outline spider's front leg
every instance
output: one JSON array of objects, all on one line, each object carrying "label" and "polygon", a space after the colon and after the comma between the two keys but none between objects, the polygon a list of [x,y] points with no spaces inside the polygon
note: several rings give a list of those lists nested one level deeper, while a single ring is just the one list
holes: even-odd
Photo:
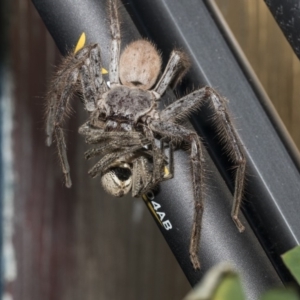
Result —
[{"label": "spider's front leg", "polygon": [[198,135],[193,131],[189,130],[182,126],[169,122],[154,120],[152,120],[148,127],[155,132],[163,137],[167,137],[174,141],[184,142],[190,145],[190,154],[191,166],[192,178],[194,193],[194,219],[193,224],[189,251],[192,264],[195,269],[200,269],[200,263],[198,257],[198,252],[200,240],[201,226],[202,217],[203,211],[203,168],[204,158],[200,141]]},{"label": "spider's front leg", "polygon": [[70,170],[66,150],[66,145],[62,125],[64,119],[68,112],[69,100],[78,89],[77,83],[79,78],[81,80],[82,86],[81,90],[83,95],[85,107],[89,112],[95,109],[97,99],[107,88],[102,76],[101,71],[102,66],[101,61],[100,50],[98,45],[88,45],[77,53],[76,55],[71,54],[64,59],[52,83],[51,89],[47,96],[48,102],[46,130],[47,138],[46,143],[49,147],[52,143],[53,135],[55,135],[59,156],[67,187],[71,186]]},{"label": "spider's front leg", "polygon": [[232,218],[241,233],[245,229],[238,216],[242,200],[243,194],[245,177],[246,161],[243,147],[241,142],[232,123],[231,119],[226,106],[225,99],[220,96],[215,90],[210,87],[205,87],[195,91],[171,104],[161,112],[161,118],[169,122],[176,122],[186,118],[190,113],[198,109],[204,102],[208,101],[215,113],[214,116],[214,122],[220,136],[225,146],[225,148],[236,167],[234,198],[231,214]]},{"label": "spider's front leg", "polygon": [[[119,151],[110,153],[106,155],[97,162],[88,172],[90,176],[94,178],[95,177],[100,174],[103,174],[112,163],[117,160],[127,155],[132,155],[137,151],[143,148],[145,146],[140,142],[142,141],[138,141],[135,145],[130,145],[132,146],[125,147]],[[108,147],[110,147],[109,144]]]}]

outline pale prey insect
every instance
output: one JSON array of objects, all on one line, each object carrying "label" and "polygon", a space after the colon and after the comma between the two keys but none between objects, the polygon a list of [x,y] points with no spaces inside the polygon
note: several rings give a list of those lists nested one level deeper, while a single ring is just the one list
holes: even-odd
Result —
[{"label": "pale prey insect", "polygon": [[[112,37],[109,70],[109,88],[102,75],[102,64],[99,44],[87,45],[77,52],[66,57],[58,70],[48,94],[47,127],[46,125],[47,145],[51,146],[54,135],[58,148],[58,152],[67,187],[71,186],[70,170],[66,150],[66,145],[62,125],[68,106],[69,100],[75,92],[81,92],[84,105],[89,114],[89,120],[79,128],[79,133],[85,136],[86,143],[96,145],[85,153],[86,160],[97,156],[102,157],[89,172],[90,177],[100,176],[103,187],[109,193],[115,196],[122,196],[130,192],[133,197],[140,197],[161,182],[173,176],[173,151],[174,145],[184,144],[189,146],[190,152],[191,177],[194,191],[194,217],[189,250],[191,261],[195,269],[200,268],[198,256],[203,208],[203,168],[204,160],[201,143],[197,134],[178,123],[208,100],[215,113],[215,122],[236,167],[234,200],[231,215],[239,231],[243,232],[244,228],[238,217],[243,191],[245,172],[245,155],[238,137],[229,117],[224,99],[210,87],[201,88],[172,103],[163,110],[159,110],[158,105],[161,98],[170,84],[176,84],[186,72],[189,65],[187,57],[183,52],[176,50],[172,51],[167,65],[160,78],[161,64],[161,57],[153,44],[146,40],[138,40],[128,45],[120,56],[120,27],[116,0],[109,0],[110,28]],[[164,149],[168,149],[169,154],[165,156]]]}]

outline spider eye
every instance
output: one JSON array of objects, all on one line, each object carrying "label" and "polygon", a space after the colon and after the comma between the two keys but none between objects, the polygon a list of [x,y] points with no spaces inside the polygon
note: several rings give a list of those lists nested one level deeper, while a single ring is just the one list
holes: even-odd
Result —
[{"label": "spider eye", "polygon": [[121,197],[128,193],[130,191],[132,184],[132,175],[131,168],[127,163],[126,165],[125,163],[118,166],[110,168],[107,172],[102,175],[101,180],[103,186],[106,192],[107,192],[112,195],[117,197]]}]

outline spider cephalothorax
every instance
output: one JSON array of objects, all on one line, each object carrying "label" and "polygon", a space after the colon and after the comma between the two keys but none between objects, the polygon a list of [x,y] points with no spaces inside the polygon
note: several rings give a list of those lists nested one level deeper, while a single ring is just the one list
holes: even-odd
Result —
[{"label": "spider cephalothorax", "polygon": [[[170,84],[176,83],[185,73],[189,65],[186,55],[182,51],[174,50],[162,75],[158,79],[161,69],[161,58],[155,47],[148,40],[138,40],[128,45],[120,57],[120,28],[116,0],[109,0],[112,42],[111,47],[111,58],[109,68],[109,87],[102,77],[102,65],[99,44],[91,44],[84,47],[79,51],[66,57],[58,71],[48,95],[47,144],[51,145],[54,134],[67,187],[71,186],[70,170],[67,158],[65,139],[61,126],[66,112],[69,99],[77,91],[81,92],[85,108],[91,116],[79,129],[79,133],[85,136],[87,144],[96,145],[85,153],[85,158],[101,157],[89,172],[91,177],[101,176],[102,185],[108,193],[120,197],[130,192],[135,197],[141,196],[161,182],[173,176],[173,142],[189,144],[192,180],[194,191],[195,211],[190,246],[190,257],[194,268],[199,268],[198,249],[199,245],[203,207],[203,165],[204,161],[201,144],[197,133],[177,123],[208,100],[215,113],[215,121],[233,161],[237,165],[236,180],[232,217],[240,232],[245,230],[238,217],[243,190],[245,169],[245,161],[243,149],[229,118],[224,99],[210,87],[205,87],[189,94],[171,104],[162,110],[158,109],[159,100]],[[169,154],[164,155],[167,147]]]}]

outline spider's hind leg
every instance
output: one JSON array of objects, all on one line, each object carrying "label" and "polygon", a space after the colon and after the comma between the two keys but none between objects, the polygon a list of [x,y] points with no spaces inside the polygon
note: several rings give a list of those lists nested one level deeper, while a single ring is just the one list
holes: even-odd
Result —
[{"label": "spider's hind leg", "polygon": [[215,112],[214,119],[215,125],[221,138],[226,150],[235,166],[236,170],[235,177],[235,182],[232,211],[231,212],[231,216],[239,231],[242,232],[246,229],[239,218],[239,213],[243,195],[245,179],[246,169],[246,162],[244,150],[241,142],[235,130],[231,119],[226,106],[225,99],[220,96],[216,91],[209,87],[206,87],[206,92],[208,96],[211,99],[210,104]]},{"label": "spider's hind leg", "polygon": [[186,118],[190,114],[200,108],[201,105],[208,101],[210,106],[214,111],[214,120],[218,133],[221,138],[226,150],[236,167],[234,197],[231,216],[239,231],[241,232],[245,229],[238,216],[239,213],[243,195],[246,167],[246,162],[244,150],[241,142],[237,134],[226,106],[225,99],[220,96],[215,90],[210,87],[204,87],[189,94],[171,104],[161,112],[160,116],[163,121],[172,122],[176,122]]}]

